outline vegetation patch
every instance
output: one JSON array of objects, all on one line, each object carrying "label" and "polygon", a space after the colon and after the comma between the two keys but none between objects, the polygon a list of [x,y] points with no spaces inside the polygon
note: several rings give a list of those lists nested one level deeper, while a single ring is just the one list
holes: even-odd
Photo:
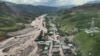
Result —
[{"label": "vegetation patch", "polygon": [[[89,56],[90,53],[92,53],[92,55],[96,55],[97,56],[97,55],[93,53],[98,53],[99,55],[100,52],[99,52],[94,49],[99,48],[100,47],[99,43],[97,42],[100,40],[96,41],[98,40],[96,39],[100,39],[100,34],[98,34],[98,33],[93,36],[91,36],[88,34],[84,32],[80,32],[80,33],[76,35],[75,41],[79,46],[80,51],[82,52],[83,56]],[[98,47],[97,45],[98,44]],[[96,47],[97,48],[95,48],[95,47]],[[95,50],[95,51],[94,52],[94,50]],[[99,49],[99,50],[100,50],[100,49]]]}]

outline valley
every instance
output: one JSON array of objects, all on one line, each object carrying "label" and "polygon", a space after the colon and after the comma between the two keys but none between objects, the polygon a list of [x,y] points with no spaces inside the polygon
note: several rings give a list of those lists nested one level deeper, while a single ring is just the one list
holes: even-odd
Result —
[{"label": "valley", "polygon": [[100,56],[100,18],[100,3],[94,3],[92,2],[77,6],[73,5],[63,6],[59,7],[49,6],[39,5],[21,4],[17,4],[9,2],[1,2],[0,0],[0,56]]},{"label": "valley", "polygon": [[[0,1],[0,37],[4,36],[3,37],[5,38],[0,38],[0,40],[6,40],[4,39],[9,38],[9,34],[7,33],[9,33],[13,32],[11,33],[15,32],[17,32],[15,33],[12,35],[10,33],[10,36],[17,35],[15,34],[18,32],[15,31],[21,31],[19,30],[27,31],[26,27],[27,28],[27,26],[26,25],[30,23],[37,17],[43,14],[52,12],[56,10],[56,11],[59,10],[55,7],[41,6],[35,6],[23,4],[19,4],[21,5],[17,4],[8,2],[4,2]],[[30,30],[32,29],[27,29],[29,30]],[[48,10],[49,9],[51,10]],[[24,29],[26,30],[23,30]]]},{"label": "valley", "polygon": [[[57,30],[56,25],[52,23],[51,18],[49,22],[50,23],[51,29],[49,33],[52,32],[51,35],[49,35],[45,36],[45,35],[47,32],[47,28],[45,28],[46,26],[45,27],[45,22],[46,18],[45,20],[46,15],[41,15],[43,16],[38,17],[33,21],[32,22],[30,25],[31,25],[32,30],[26,33],[16,36],[10,38],[6,40],[1,42],[0,45],[0,56],[13,56],[11,55],[16,56],[55,56],[55,55],[59,56],[57,55],[62,56],[68,55],[66,56],[70,55],[74,55],[76,51],[77,50],[73,50],[75,49],[75,45],[74,47],[73,44],[70,43],[69,45],[72,45],[72,46],[68,46],[68,44],[67,44],[64,43],[64,39],[68,39],[65,37],[67,36],[63,37],[59,35],[59,31],[58,33]],[[47,46],[44,46],[42,53],[38,50],[40,50],[39,45],[43,45],[44,44]],[[41,40],[36,40],[39,38],[37,37],[41,37],[42,39],[44,38],[45,41]],[[42,35],[42,36],[38,36],[41,35],[41,31],[43,32]],[[47,39],[46,41],[45,39],[46,37]],[[47,50],[44,48],[48,48]],[[69,50],[69,52],[66,51]],[[74,48],[71,48],[72,47]]]},{"label": "valley", "polygon": [[[33,55],[34,56],[36,54],[35,52],[36,52],[38,47],[37,47],[37,43],[34,41],[39,36],[41,30],[43,30],[44,29],[42,23],[43,23],[43,19],[44,19],[45,15],[41,16],[35,20],[36,23],[32,24],[31,28],[34,29],[31,31],[25,34],[19,35],[19,36],[14,36],[14,37],[12,37],[0,43],[0,56],[5,56],[6,54],[8,56],[14,55],[17,56],[20,55],[20,56],[28,56],[30,54],[30,56]],[[23,53],[22,54],[20,54],[21,51],[23,51]],[[31,54],[32,51],[34,52],[34,54],[33,53]],[[30,51],[30,53],[26,53]],[[34,27],[37,26],[37,28]],[[36,51],[34,51],[36,49]],[[32,48],[32,49],[29,48]],[[33,27],[32,27],[33,26]],[[32,50],[33,49],[33,50]],[[19,53],[19,54],[18,53]]]}]

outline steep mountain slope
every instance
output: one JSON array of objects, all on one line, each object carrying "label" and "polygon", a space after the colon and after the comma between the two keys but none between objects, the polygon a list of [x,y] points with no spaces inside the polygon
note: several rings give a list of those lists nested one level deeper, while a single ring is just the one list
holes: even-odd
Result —
[{"label": "steep mountain slope", "polygon": [[[13,18],[11,21],[7,18],[9,18],[14,17],[16,14],[17,13],[4,3],[0,3],[0,22],[1,20],[0,24],[1,22],[0,26],[2,26],[2,27],[6,25],[10,23],[12,23]],[[5,21],[4,23],[2,22]],[[7,21],[9,22],[6,22]],[[10,25],[8,25],[8,26],[9,26]]]},{"label": "steep mountain slope", "polygon": [[[62,27],[64,25],[63,22],[60,22],[60,20],[64,21],[65,23],[71,23],[75,24],[74,27],[85,28],[87,27],[88,28],[90,24],[89,22],[91,22],[92,18],[95,18],[96,24],[96,26],[100,27],[98,24],[100,19],[99,20],[100,15],[99,17],[100,11],[100,4],[86,4],[86,5],[74,7],[75,8],[68,9],[64,11],[58,12],[57,17],[58,15],[58,20],[57,20],[59,23],[62,23]],[[68,21],[69,22],[67,22],[67,21]],[[83,25],[82,26],[82,24],[83,24]]]},{"label": "steep mountain slope", "polygon": [[0,4],[0,14],[3,13],[8,14],[13,16],[16,15],[16,12],[13,10],[3,2],[1,3]]},{"label": "steep mountain slope", "polygon": [[90,53],[93,53],[90,55],[95,56],[100,56],[100,42],[99,44],[100,40],[100,33],[95,33],[95,35],[93,36],[91,36],[83,31],[85,30],[83,29],[90,28],[91,22],[92,18],[95,18],[95,27],[99,27],[100,29],[100,3],[94,3],[92,4],[88,4],[80,6],[75,7],[70,9],[65,10],[65,11],[58,12],[58,13],[55,17],[57,18],[56,22],[57,22],[58,27],[60,27],[60,29],[64,32],[66,32],[70,34],[74,34],[73,33],[72,29],[74,28],[78,28],[79,30],[79,32],[75,35],[76,37],[74,41],[77,43],[82,54],[82,56],[89,56]]},{"label": "steep mountain slope", "polygon": [[8,6],[3,2],[1,2],[0,5],[0,33],[1,35],[5,33],[4,32],[17,30],[19,26],[20,27],[24,27],[16,24],[18,22],[14,21],[17,20],[17,12],[16,12],[11,8]]},{"label": "steep mountain slope", "polygon": [[36,16],[47,13],[53,13],[59,10],[60,9],[56,7],[44,6],[36,6],[30,5],[20,4],[16,4],[8,2],[6,2],[6,4],[18,12],[20,12],[18,13],[22,16],[30,16],[28,17],[32,16],[30,17],[35,16]]}]

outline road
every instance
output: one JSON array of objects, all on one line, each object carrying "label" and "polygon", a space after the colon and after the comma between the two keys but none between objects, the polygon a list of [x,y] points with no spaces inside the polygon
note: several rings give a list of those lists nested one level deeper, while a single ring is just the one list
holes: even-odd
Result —
[{"label": "road", "polygon": [[50,47],[48,56],[52,56],[53,54],[53,50],[52,52],[53,46],[53,41],[55,41],[59,43],[60,45],[58,49],[60,52],[60,56],[64,56],[63,50],[60,40],[58,39],[57,38],[58,35],[56,33],[57,29],[55,24],[51,22],[53,21],[49,20],[50,26],[51,26],[50,30],[53,30],[53,35],[51,36],[49,36],[49,41],[52,41]]},{"label": "road", "polygon": [[38,49],[37,42],[36,44],[35,40],[40,34],[40,33],[42,29],[45,34],[47,31],[47,30],[44,25],[45,24],[44,21],[44,17],[47,15],[43,15],[41,16],[36,18],[36,20],[34,20],[31,24],[31,25],[33,29],[33,30],[30,31],[24,34],[13,37],[10,38],[6,40],[1,42],[0,45],[0,56],[7,56],[5,55],[9,56],[11,55],[18,56],[35,56],[37,53]]}]

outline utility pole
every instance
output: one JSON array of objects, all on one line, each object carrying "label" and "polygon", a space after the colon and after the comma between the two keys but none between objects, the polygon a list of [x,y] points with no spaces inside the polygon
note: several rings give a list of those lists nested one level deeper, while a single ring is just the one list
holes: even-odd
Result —
[{"label": "utility pole", "polygon": [[91,35],[94,35],[95,28],[94,30],[95,26],[95,22],[94,19],[96,18],[92,18],[90,29],[91,33]]},{"label": "utility pole", "polygon": [[94,18],[92,18],[90,30],[93,31],[94,31],[95,23]]}]

